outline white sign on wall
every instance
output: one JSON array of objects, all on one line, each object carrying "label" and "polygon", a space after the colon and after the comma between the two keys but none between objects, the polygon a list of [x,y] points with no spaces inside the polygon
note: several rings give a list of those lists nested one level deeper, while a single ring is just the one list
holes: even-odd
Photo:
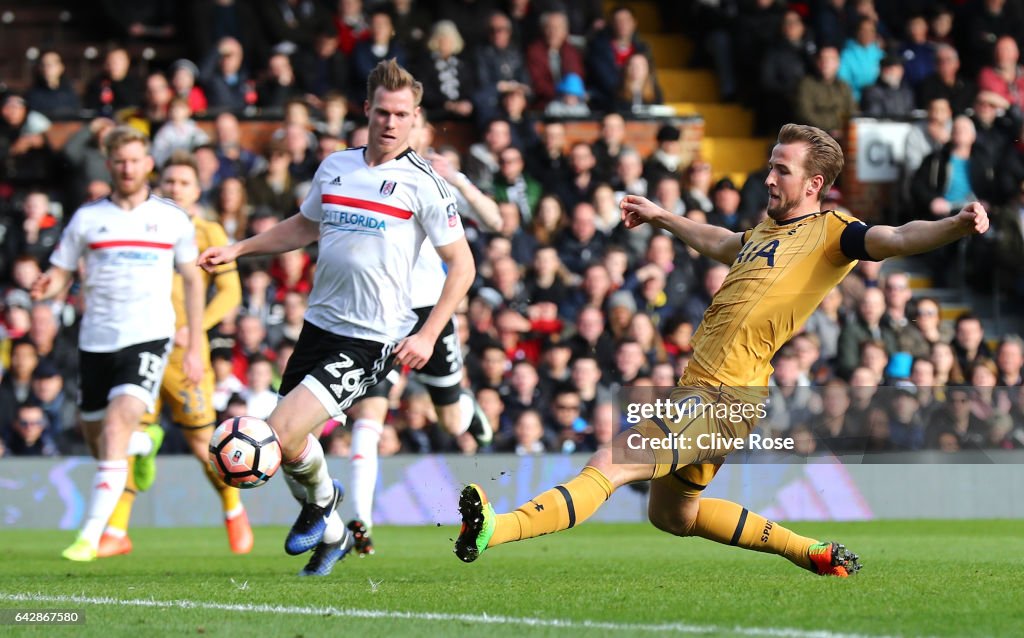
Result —
[{"label": "white sign on wall", "polygon": [[852,121],[857,141],[856,170],[858,181],[866,183],[875,183],[894,182],[900,178],[904,157],[906,138],[912,127],[912,123],[883,121],[857,118]]}]

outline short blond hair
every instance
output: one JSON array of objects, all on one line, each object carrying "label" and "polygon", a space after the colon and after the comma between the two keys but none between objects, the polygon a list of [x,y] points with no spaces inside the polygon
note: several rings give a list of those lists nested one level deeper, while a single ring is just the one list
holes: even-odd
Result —
[{"label": "short blond hair", "polygon": [[148,136],[136,128],[126,125],[122,125],[114,128],[105,138],[103,143],[105,152],[109,156],[122,147],[134,142],[142,143],[147,153],[150,151],[150,140]]},{"label": "short blond hair", "polygon": [[777,139],[777,144],[805,143],[808,147],[803,167],[807,177],[822,175],[823,183],[818,195],[819,202],[823,202],[831,187],[844,167],[844,157],[842,149],[837,141],[828,133],[822,129],[807,125],[789,124],[782,126]]},{"label": "short blond hair", "polygon": [[416,80],[411,73],[400,65],[394,57],[378,63],[370,73],[367,80],[367,99],[372,101],[377,88],[383,88],[387,91],[396,91],[409,88],[413,94],[415,106],[419,106],[422,98],[423,90],[423,84]]}]

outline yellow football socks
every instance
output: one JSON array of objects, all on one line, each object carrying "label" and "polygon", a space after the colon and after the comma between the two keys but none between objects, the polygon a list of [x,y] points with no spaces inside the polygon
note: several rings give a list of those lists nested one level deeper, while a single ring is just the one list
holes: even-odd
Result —
[{"label": "yellow football socks", "polygon": [[732,545],[761,552],[772,553],[783,556],[795,564],[805,569],[809,568],[808,549],[818,541],[801,536],[782,526],[748,510],[737,503],[719,499],[701,498],[697,517],[690,534],[724,544]]},{"label": "yellow football socks", "polygon": [[541,494],[510,513],[497,515],[495,531],[487,546],[521,540],[567,529],[589,518],[610,496],[613,490],[611,483],[602,472],[591,466],[587,466],[573,479]]},{"label": "yellow football socks", "polygon": [[217,491],[221,499],[223,511],[225,514],[225,518],[231,518],[238,515],[243,511],[241,505],[240,493],[239,489],[230,486],[224,483],[216,472],[208,463],[204,463],[203,468],[210,482]]}]

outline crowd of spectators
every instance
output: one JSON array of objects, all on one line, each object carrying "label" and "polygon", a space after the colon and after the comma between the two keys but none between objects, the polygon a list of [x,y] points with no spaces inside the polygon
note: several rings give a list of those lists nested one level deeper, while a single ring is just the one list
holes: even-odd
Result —
[{"label": "crowd of spectators", "polygon": [[[476,126],[480,137],[464,152],[441,144],[430,154],[435,170],[459,190],[470,182],[498,205],[500,224],[485,223],[467,209],[467,233],[477,258],[478,279],[457,316],[466,368],[465,381],[498,432],[491,450],[520,453],[588,451],[607,444],[620,428],[614,400],[622,386],[672,386],[688,362],[692,337],[729,268],[709,261],[671,236],[645,227],[628,232],[620,223],[617,204],[627,193],[648,196],[666,209],[699,221],[743,231],[764,218],[763,174],[753,173],[742,190],[699,157],[684,161],[677,124],[663,123],[646,157],[626,142],[627,120],[662,100],[652,56],[628,7],[605,12],[601,2],[446,0],[435,3],[289,0],[191,2],[201,42],[193,55],[138,73],[125,47],[112,46],[97,76],[71,81],[56,50],[40,54],[37,81],[26,94],[7,93],[0,104],[0,279],[3,283],[0,400],[0,455],[83,453],[74,408],[79,373],[75,335],[82,299],[75,288],[56,303],[33,303],[26,292],[48,259],[70,214],[84,201],[105,196],[110,189],[100,141],[120,121],[149,132],[157,161],[183,148],[196,155],[207,216],[223,225],[232,241],[260,232],[294,213],[320,160],[332,151],[365,143],[366,129],[358,118],[368,72],[380,60],[395,56],[425,82],[424,107],[435,123],[459,118]],[[907,176],[900,186],[908,217],[939,218],[974,196],[992,203],[995,228],[977,254],[982,264],[1019,274],[1024,263],[1024,148],[1016,138],[1021,126],[1017,43],[1024,33],[1015,2],[984,0],[953,9],[934,3],[694,1],[664,4],[666,18],[687,28],[718,75],[726,100],[754,100],[762,127],[793,119],[823,127],[841,137],[848,117],[858,112],[897,118],[927,109],[907,143]],[[967,313],[949,327],[938,299],[914,296],[908,276],[864,261],[822,304],[806,326],[776,357],[766,431],[795,437],[803,450],[1024,448],[1023,341],[1013,335],[984,335],[980,318]],[[244,303],[210,333],[218,413],[266,415],[299,331],[315,265],[315,248],[240,264]],[[454,440],[443,433],[424,388],[409,380],[396,387],[381,453],[477,452],[470,438]],[[122,40],[170,38],[181,31],[157,1],[101,2],[118,9]],[[255,115],[281,123],[266,148],[247,148],[240,121]],[[46,137],[52,121],[84,116],[83,126],[58,150]],[[563,117],[598,120],[597,139],[569,142]],[[328,427],[326,450],[346,454],[347,432]],[[1019,275],[1003,281],[1013,295],[1024,293]],[[841,194],[834,189],[825,205],[839,208]]]}]

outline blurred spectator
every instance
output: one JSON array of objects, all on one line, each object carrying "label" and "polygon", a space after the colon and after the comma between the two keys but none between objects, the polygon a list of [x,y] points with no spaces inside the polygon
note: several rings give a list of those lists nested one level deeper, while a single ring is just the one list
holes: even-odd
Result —
[{"label": "blurred spectator", "polygon": [[218,414],[226,410],[228,401],[231,396],[245,392],[245,385],[233,374],[232,354],[229,349],[213,349],[211,353],[211,366],[214,373],[214,382],[213,405]]},{"label": "blurred spectator", "polygon": [[637,303],[632,292],[625,290],[618,290],[610,293],[607,297],[604,306],[606,310],[607,322],[607,331],[616,342],[621,342],[625,337],[633,316],[637,313]]},{"label": "blurred spectator", "polygon": [[60,369],[50,360],[42,358],[33,371],[31,379],[31,393],[28,402],[36,402],[42,409],[48,423],[48,436],[55,441],[63,439],[69,430],[74,430],[77,426],[77,418],[75,400],[69,399],[64,387],[64,378]]},{"label": "blurred spectator", "polygon": [[573,72],[565,75],[557,85],[554,99],[548,103],[544,110],[544,116],[548,118],[575,118],[579,119],[588,118],[591,113],[587,104],[588,96],[581,78]]},{"label": "blurred spectator", "polygon": [[275,360],[276,356],[266,343],[266,327],[264,323],[258,316],[250,315],[241,315],[237,321],[238,331],[237,340],[233,352],[232,372],[237,378],[250,380],[248,374],[249,363],[258,357],[262,357],[271,362]]},{"label": "blurred spectator", "polygon": [[16,259],[26,256],[32,258],[42,268],[48,266],[49,257],[60,238],[61,223],[51,212],[51,200],[46,193],[39,191],[30,191],[25,197],[21,205],[23,217],[20,224],[12,224],[3,236],[5,253],[9,256],[4,261],[10,260],[13,266]]},{"label": "blurred spectator", "polygon": [[705,312],[710,305],[714,296],[721,288],[729,271],[729,267],[723,264],[715,262],[708,267],[703,274],[702,287],[689,297],[683,305],[681,310],[686,320],[697,329]]},{"label": "blurred spectator", "polygon": [[587,201],[580,201],[573,209],[569,228],[564,230],[556,243],[560,258],[568,270],[578,274],[582,273],[587,264],[602,257],[606,244],[606,237],[597,231],[596,222],[596,212],[592,204]]},{"label": "blurred spectator", "polygon": [[565,125],[557,121],[545,122],[541,135],[540,142],[527,152],[527,171],[544,185],[546,192],[557,192],[569,178],[570,171],[568,158],[565,152],[566,136]]},{"label": "blurred spectator", "polygon": [[[603,180],[614,180],[617,173],[620,154],[625,150],[629,148],[625,143],[626,128],[625,121],[622,115],[617,113],[608,113],[602,117],[599,137],[592,146],[597,163],[597,171]],[[637,155],[638,163],[642,163]]]},{"label": "blurred spectator", "polygon": [[681,134],[677,126],[670,124],[664,124],[658,128],[656,136],[657,146],[655,150],[645,161],[643,175],[649,184],[653,184],[665,176],[678,178],[681,163],[680,156],[681,146],[680,142]]},{"label": "blurred spectator", "polygon": [[837,77],[849,85],[852,91],[854,101],[859,104],[863,90],[876,82],[880,71],[879,65],[884,56],[884,52],[878,43],[877,24],[869,18],[861,17],[858,21],[855,28],[854,37],[846,42],[841,52]]},{"label": "blurred spectator", "polygon": [[417,77],[423,82],[424,88],[422,106],[430,113],[436,113],[441,117],[469,117],[473,112],[473,103],[471,99],[476,93],[474,69],[467,63],[467,59],[464,55],[465,41],[452,20],[442,20],[434,24],[427,46],[427,56],[420,61]]},{"label": "blurred spectator", "polygon": [[944,435],[952,434],[956,437],[957,449],[980,449],[987,446],[989,425],[971,412],[971,400],[968,388],[958,387],[951,387],[948,391],[945,409],[937,412],[935,417],[928,426],[925,434],[926,446],[931,449],[940,448],[940,438]]},{"label": "blurred spectator", "polygon": [[31,384],[32,374],[39,361],[38,351],[34,343],[29,338],[18,338],[11,344],[10,359],[10,366],[0,383],[8,387],[19,404],[23,403],[28,400],[31,392]]},{"label": "blurred spectator", "polygon": [[833,288],[823,299],[818,308],[814,311],[805,324],[805,331],[818,337],[821,350],[821,359],[832,364],[838,353],[838,343],[843,323],[843,318],[841,314],[842,294],[838,288]]},{"label": "blurred spectator", "polygon": [[259,354],[254,354],[249,358],[247,372],[248,385],[242,394],[246,401],[246,413],[260,419],[266,419],[278,404],[278,394],[271,386],[273,378],[273,368],[269,359]]},{"label": "blurred spectator", "polygon": [[207,210],[213,207],[215,194],[221,180],[220,164],[215,146],[207,143],[193,147],[192,152],[196,162],[198,176],[201,193],[199,204]]},{"label": "blurred spectator", "polygon": [[565,212],[560,200],[552,194],[544,194],[539,201],[529,231],[537,241],[538,246],[549,246],[554,244],[567,224]]},{"label": "blurred spectator", "polygon": [[405,49],[415,55],[421,54],[432,23],[432,17],[430,11],[422,6],[417,4],[415,0],[393,0],[392,4],[394,8],[394,22],[396,37]]},{"label": "blurred spectator", "polygon": [[[499,98],[499,109],[496,117],[508,120],[510,126],[512,143],[521,149],[530,149],[539,144],[540,138],[537,132],[537,123],[534,117],[527,110],[527,91],[525,86],[517,85],[507,91],[502,93]],[[478,113],[478,119],[487,121],[483,114]]]},{"label": "blurred spectator", "polygon": [[834,379],[827,382],[821,392],[821,412],[810,418],[809,423],[814,434],[826,449],[834,453],[842,453],[855,448],[861,432],[860,425],[853,419],[849,409],[851,405],[850,388],[846,382],[840,379]]},{"label": "blurred spectator", "polygon": [[506,0],[506,11],[511,22],[513,41],[519,49],[523,49],[537,38],[541,32],[540,23],[540,16],[542,9],[538,8],[538,4],[529,0]]},{"label": "blurred spectator", "polygon": [[658,364],[668,362],[668,356],[661,337],[650,314],[646,312],[640,312],[631,317],[625,336],[630,339],[635,340],[641,347],[646,358],[648,368],[652,369]]},{"label": "blurred spectator", "polygon": [[291,156],[284,141],[272,141],[268,149],[268,160],[266,170],[248,182],[247,186],[250,204],[256,209],[264,208],[280,217],[292,214],[297,208],[296,180],[292,176],[290,170]]},{"label": "blurred spectator", "polygon": [[904,68],[902,59],[895,56],[889,56],[882,59],[880,65],[880,71],[877,82],[864,90],[862,105],[862,110],[866,116],[884,118],[901,119],[908,118],[914,108],[914,95],[909,86],[904,83]]},{"label": "blurred spectator", "polygon": [[271,45],[275,47],[282,47],[289,53],[301,50],[310,50],[313,46],[314,38],[319,26],[327,23],[329,19],[327,11],[315,0],[280,0],[273,2],[257,3],[263,29]]},{"label": "blurred spectator", "polygon": [[[64,389],[67,396],[77,397],[78,365],[78,353],[76,339],[68,334],[69,329],[61,329],[56,309],[49,303],[34,303],[30,310],[31,323],[28,336],[35,345],[38,355],[55,365],[65,380]],[[74,424],[73,420],[64,423]]]},{"label": "blurred spectator", "polygon": [[272,116],[283,115],[286,104],[293,99],[301,99],[304,92],[296,77],[289,55],[279,50],[275,50],[270,57],[263,78],[256,86],[257,104],[265,115]]},{"label": "blurred spectator", "polygon": [[269,273],[272,279],[276,293],[274,297],[275,302],[282,303],[289,292],[297,292],[307,296],[311,290],[314,264],[308,253],[303,248],[277,254],[271,262]]},{"label": "blurred spectator", "polygon": [[598,362],[602,375],[611,370],[614,359],[615,345],[612,339],[605,330],[605,321],[603,313],[598,307],[586,306],[580,311],[576,320],[576,334],[568,340],[573,350],[574,359],[581,357],[592,357]]},{"label": "blurred spectator", "polygon": [[[915,208],[915,217],[922,219],[943,218],[958,210],[966,203],[985,191],[985,185],[994,171],[994,166],[985,162],[985,156],[972,151],[976,137],[974,124],[965,116],[958,116],[954,119],[950,142],[940,150],[927,156],[915,174],[910,188]],[[932,254],[948,258],[948,251],[940,251]],[[933,262],[938,257],[931,257]]]},{"label": "blurred spectator", "polygon": [[223,226],[231,243],[238,241],[245,238],[251,207],[248,203],[247,195],[243,181],[237,177],[229,177],[221,182],[218,188],[213,211],[217,222]]},{"label": "blurred spectator", "polygon": [[[975,99],[973,108],[974,112],[971,118],[975,128],[975,143],[971,150],[972,157],[979,158],[982,164],[996,166],[1005,159],[1007,152],[1019,132],[1020,124],[1014,122],[1014,118],[1009,115],[1010,104],[1005,98],[991,91],[980,91]],[[997,183],[989,174],[983,182],[984,188],[978,193],[978,197],[1001,201],[997,194],[986,189],[996,187]],[[1006,167],[1013,170],[1015,166]]]},{"label": "blurred spectator", "polygon": [[347,119],[348,113],[348,102],[346,97],[338,91],[329,91],[324,95],[323,104],[323,119],[317,123],[317,133],[321,135],[326,134],[334,136],[344,140],[354,127],[353,123]]},{"label": "blurred spectator", "polygon": [[281,322],[267,328],[267,343],[271,348],[276,350],[281,343],[287,340],[297,342],[304,323],[304,315],[307,308],[307,298],[305,294],[295,291],[290,291],[285,294],[282,302],[283,312],[283,317]]},{"label": "blurred spectator", "polygon": [[120,39],[170,39],[176,35],[174,2],[167,0],[101,0],[99,4],[104,19],[103,23],[113,37]]},{"label": "blurred spectator", "polygon": [[61,151],[69,166],[70,170],[67,198],[70,203],[89,201],[90,186],[96,182],[109,183],[111,179],[101,141],[117,126],[110,118],[99,117],[82,126],[77,132],[68,139]]},{"label": "blurred spectator", "polygon": [[162,166],[171,156],[176,151],[190,151],[199,146],[209,142],[209,136],[192,117],[192,113],[187,100],[180,97],[174,97],[171,102],[169,110],[169,118],[166,124],[162,126],[153,138],[152,149],[152,155],[157,166]]},{"label": "blurred spectator", "polygon": [[998,386],[1024,386],[1024,377],[1022,373],[1024,369],[1024,341],[1018,335],[1010,334],[1003,337],[998,344],[995,357],[996,364],[998,368]]},{"label": "blurred spectator", "polygon": [[214,145],[219,164],[219,172],[221,181],[230,177],[234,177],[246,179],[255,175],[264,169],[266,165],[266,161],[261,155],[242,145],[240,125],[237,116],[232,113],[225,112],[218,115],[214,121]]},{"label": "blurred spectator", "polygon": [[928,40],[928,22],[923,14],[913,14],[908,17],[905,23],[904,41],[898,53],[904,62],[906,80],[910,87],[916,90],[925,79],[936,70],[936,45]]},{"label": "blurred spectator", "polygon": [[628,58],[621,76],[621,81],[615,96],[614,108],[620,112],[636,114],[643,114],[645,106],[664,103],[662,91],[648,57],[639,53],[635,53]]},{"label": "blurred spectator", "polygon": [[403,67],[408,67],[407,52],[395,38],[392,15],[388,8],[380,6],[373,10],[370,16],[370,38],[357,42],[352,52],[352,72],[349,96],[353,102],[360,104],[367,100],[366,83],[370,72],[379,62],[393,58]]},{"label": "blurred spectator", "polygon": [[107,51],[104,58],[103,69],[86,87],[83,99],[83,107],[91,109],[102,115],[109,116],[124,108],[141,106],[143,102],[141,88],[137,78],[130,71],[131,60],[128,52],[124,47],[116,46]]},{"label": "blurred spectator", "polygon": [[863,293],[858,303],[856,315],[844,326],[840,334],[838,343],[837,372],[844,378],[849,379],[859,362],[861,344],[867,341],[882,341],[885,351],[892,352],[897,350],[896,334],[884,320],[886,305],[884,292],[877,288],[868,288]]},{"label": "blurred spectator", "polygon": [[[167,78],[162,72],[152,72],[146,76],[143,102],[140,109],[135,110],[129,117],[129,121],[138,121],[151,138],[155,135],[168,119],[171,100],[175,95]],[[128,113],[118,113],[119,119],[123,119]]]},{"label": "blurred spectator", "polygon": [[345,56],[350,56],[353,52],[357,43],[370,39],[370,31],[362,0],[338,0],[336,14],[334,18],[334,23],[337,29],[338,35],[339,48]]},{"label": "blurred spectator", "polygon": [[514,424],[511,437],[507,439],[496,442],[495,450],[499,452],[511,452],[521,456],[534,455],[554,451],[553,447],[545,438],[544,426],[539,411],[535,409],[527,409],[517,413],[516,418],[512,420]]},{"label": "blurred spectator", "polygon": [[552,400],[548,414],[547,432],[555,441],[555,449],[565,454],[577,452],[594,451],[585,447],[586,436],[591,430],[590,425],[581,415],[581,400],[575,389],[570,386],[561,386],[556,391]]},{"label": "blurred spectator", "polygon": [[[326,23],[320,25],[315,33],[312,46],[307,48],[299,48],[291,57],[299,85],[304,92],[322,98],[333,92],[343,92],[348,90],[349,82],[349,60],[340,49],[336,30],[330,25]],[[342,134],[341,130],[335,130],[335,134]]]},{"label": "blurred spectator", "polygon": [[934,382],[936,387],[941,387],[964,384],[966,380],[963,369],[959,363],[952,345],[946,342],[936,342],[932,344],[930,358],[934,365]]},{"label": "blurred spectator", "polygon": [[993,64],[982,68],[978,77],[978,91],[991,91],[998,94],[1019,111],[1024,105],[1024,98],[1021,94],[1024,89],[1024,74],[1019,64],[1019,50],[1016,40],[1010,36],[1002,36],[995,44]]},{"label": "blurred spectator", "polygon": [[952,128],[952,110],[947,99],[943,98],[935,98],[928,103],[926,119],[914,122],[907,136],[905,144],[903,165],[905,198],[909,198],[909,192],[910,184],[914,174],[928,155],[941,149],[950,139]]},{"label": "blurred spectator", "polygon": [[707,162],[696,158],[686,169],[684,174],[687,191],[683,194],[685,207],[690,211],[695,209],[709,215],[713,209],[714,205],[711,199],[710,194],[712,183],[712,174],[711,165]]},{"label": "blurred spectator", "polygon": [[644,352],[640,344],[633,340],[625,338],[617,343],[614,358],[614,366],[607,378],[609,385],[615,393],[624,386],[633,385],[639,378],[649,375],[649,370]]},{"label": "blurred spectator", "polygon": [[984,329],[978,316],[970,312],[966,312],[957,317],[954,326],[954,337],[952,345],[959,368],[965,373],[973,368],[980,359],[992,359],[992,353],[985,339]]},{"label": "blurred spectator", "polygon": [[179,59],[172,64],[168,70],[170,81],[174,94],[187,100],[193,113],[201,115],[207,110],[208,104],[205,92],[197,83],[200,75],[199,68],[189,59]]},{"label": "blurred spectator", "polygon": [[65,118],[78,116],[81,107],[81,102],[72,84],[65,76],[65,66],[59,53],[54,50],[47,50],[40,55],[32,88],[25,94],[28,108],[51,118]]},{"label": "blurred spectator", "polygon": [[494,180],[500,169],[499,158],[500,153],[511,145],[511,134],[508,122],[500,119],[496,119],[488,123],[482,142],[475,143],[470,146],[467,160],[465,173],[478,188],[485,192],[494,192]]},{"label": "blurred spectator", "polygon": [[18,187],[28,187],[45,184],[50,180],[53,155],[47,136],[52,124],[47,117],[35,111],[29,111],[25,99],[15,93],[8,93],[4,98],[0,110],[0,181],[7,181]]},{"label": "blurred spectator", "polygon": [[513,423],[517,421],[521,413],[530,410],[534,410],[541,414],[547,409],[547,400],[539,384],[539,376],[533,363],[523,360],[513,362],[507,385],[501,389],[502,399],[505,405],[505,412],[502,418]]},{"label": "blurred spectator", "polygon": [[216,47],[207,57],[201,68],[201,72],[208,101],[209,111],[218,113],[224,111],[242,112],[247,106],[255,106],[257,99],[255,84],[249,78],[247,70],[243,65],[245,60],[242,45],[234,37],[224,37],[218,42]]},{"label": "blurred spectator", "polygon": [[[592,79],[593,106],[600,111],[607,111],[611,109],[616,100],[620,86],[630,89],[626,97],[633,98],[637,89],[641,92],[639,97],[643,98],[648,78],[653,78],[653,69],[648,69],[647,77],[642,79],[639,85],[626,85],[622,82],[627,63],[634,54],[642,54],[649,63],[651,48],[637,36],[637,22],[634,12],[627,6],[621,5],[614,8],[610,16],[609,25],[597,34],[587,48],[586,68],[588,74]],[[632,104],[634,100],[628,99],[627,105]],[[654,84],[651,80],[652,96]],[[650,103],[641,99],[640,103]]]},{"label": "blurred spectator", "polygon": [[826,46],[819,49],[815,60],[817,73],[803,78],[797,87],[795,99],[795,117],[797,122],[812,125],[827,131],[837,137],[844,129],[849,118],[857,112],[855,97],[850,85],[837,76],[840,62],[839,53],[834,47]]},{"label": "blurred spectator", "polygon": [[569,73],[574,73],[585,79],[582,59],[578,50],[568,41],[569,29],[568,16],[562,11],[548,11],[541,16],[542,37],[528,44],[526,51],[526,62],[534,94],[534,107],[543,110],[555,96],[557,84]]},{"label": "blurred spectator", "polygon": [[535,210],[543,193],[543,188],[539,182],[523,172],[525,164],[522,152],[514,146],[508,146],[500,151],[498,156],[499,164],[499,172],[494,179],[494,198],[499,202],[509,202],[515,205],[524,224],[528,225],[532,222]]},{"label": "blurred spectator", "polygon": [[488,19],[488,40],[476,53],[473,60],[475,71],[475,82],[476,92],[473,99],[479,123],[498,117],[500,108],[499,103],[501,96],[514,90],[522,91],[524,96],[529,92],[529,78],[521,51],[512,40],[512,25],[508,16],[500,12],[494,12]]},{"label": "blurred spectator", "polygon": [[[859,354],[858,369],[867,369],[873,375],[876,385],[888,384],[897,380],[894,376],[898,378],[909,378],[909,364],[906,370],[901,370],[899,375],[888,375],[890,358],[888,349],[883,341],[870,339],[860,342],[858,350]],[[904,353],[894,353],[893,359],[896,359],[895,354],[906,354]]]},{"label": "blurred spectator", "polygon": [[44,411],[36,401],[28,401],[20,405],[17,410],[17,415],[9,438],[6,445],[9,454],[15,456],[54,456],[58,455],[58,449],[52,438],[52,433]]},{"label": "blurred spectator", "polygon": [[726,177],[719,180],[712,190],[711,195],[714,207],[708,217],[708,223],[735,231],[745,230],[743,221],[739,219],[740,192],[730,178]]},{"label": "blurred spectator", "polygon": [[799,83],[812,69],[817,48],[812,38],[807,37],[807,31],[802,17],[797,11],[789,10],[784,14],[781,24],[781,36],[765,52],[760,62],[759,84],[760,96],[756,113],[759,130],[767,132],[774,131],[779,126],[790,119],[795,109],[794,97]]},{"label": "blurred spectator", "polygon": [[510,243],[510,256],[518,264],[527,264],[531,262],[536,248],[536,240],[522,229],[521,225],[522,217],[515,203],[508,202],[498,204],[499,212],[502,222],[500,236],[507,239]]},{"label": "blurred spectator", "polygon": [[999,39],[1004,36],[1019,37],[1024,31],[1024,25],[1018,3],[1003,0],[982,0],[967,6],[961,15],[965,21],[960,32],[960,43],[958,47],[963,56],[966,69],[972,75],[976,74],[981,67],[992,59],[993,50]]},{"label": "blurred spectator", "polygon": [[893,272],[886,276],[882,287],[886,307],[884,322],[894,331],[896,338],[896,349],[889,353],[906,352],[915,357],[923,357],[929,355],[930,345],[922,333],[911,322],[909,314],[909,307],[912,302],[913,292],[910,286],[910,278],[906,272]]},{"label": "blurred spectator", "polygon": [[917,88],[917,105],[928,105],[933,99],[944,98],[950,103],[954,115],[963,114],[971,105],[977,90],[973,81],[964,78],[960,73],[960,58],[956,49],[948,44],[939,44],[936,48],[935,56],[936,64],[935,72],[925,78]]},{"label": "blurred spectator", "polygon": [[929,356],[933,344],[940,341],[948,343],[952,337],[952,333],[942,321],[940,303],[930,296],[917,299],[913,311],[910,315],[916,328],[927,345],[927,352],[919,356],[925,357]]}]

